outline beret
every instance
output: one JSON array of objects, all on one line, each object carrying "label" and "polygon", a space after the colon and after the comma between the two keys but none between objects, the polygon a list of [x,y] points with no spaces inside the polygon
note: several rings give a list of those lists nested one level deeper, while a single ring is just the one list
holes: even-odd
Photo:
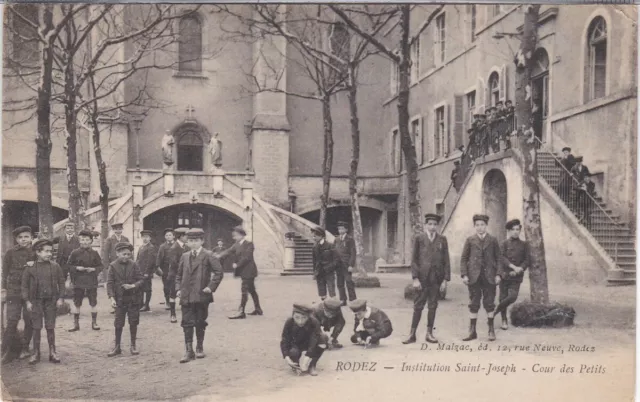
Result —
[{"label": "beret", "polygon": [[27,232],[31,234],[33,233],[31,227],[27,226],[20,226],[12,231],[13,236],[15,237],[23,233]]},{"label": "beret", "polygon": [[78,236],[84,236],[92,238],[94,237],[94,232],[87,230],[81,230],[78,234]]},{"label": "beret", "polygon": [[363,299],[358,299],[351,301],[349,304],[349,308],[354,312],[364,311],[366,309],[367,305],[367,301]]},{"label": "beret", "polygon": [[172,228],[166,228],[163,230],[163,234],[165,234],[169,232],[173,233],[174,231],[174,229]]},{"label": "beret", "polygon": [[429,213],[425,214],[425,222],[427,222],[430,220],[434,220],[438,223],[440,222],[441,218],[442,217],[438,215],[433,213]]},{"label": "beret", "polygon": [[140,232],[140,236],[148,235],[151,236],[153,235],[153,231],[149,230],[141,230]]},{"label": "beret", "polygon": [[237,233],[243,236],[246,236],[246,232],[243,228],[243,227],[239,225],[235,227],[234,227],[232,231]]},{"label": "beret", "polygon": [[342,304],[341,301],[335,298],[329,298],[325,300],[324,299],[323,305],[325,309],[332,311],[336,311],[340,310]]},{"label": "beret", "polygon": [[114,229],[118,228],[122,228],[123,227],[123,223],[114,223],[110,226]]},{"label": "beret", "polygon": [[483,221],[488,224],[489,218],[487,215],[481,214],[476,214],[474,215],[473,216],[473,220],[474,224],[476,221]]},{"label": "beret", "polygon": [[115,250],[118,251],[122,250],[123,249],[127,249],[131,251],[133,251],[133,247],[130,243],[126,242],[120,242],[115,246]]},{"label": "beret", "polygon": [[313,312],[311,307],[304,304],[299,303],[295,303],[294,305],[293,303],[293,312],[296,313],[300,313],[305,315],[309,315]]},{"label": "beret", "polygon": [[312,233],[316,234],[323,237],[325,236],[325,230],[322,228],[318,226],[319,227],[314,227],[311,229]]},{"label": "beret", "polygon": [[347,228],[349,227],[347,223],[348,222],[342,221],[338,221],[337,223],[337,227],[342,227]]},{"label": "beret", "polygon": [[53,242],[51,240],[47,239],[38,239],[32,244],[32,248],[34,251],[38,251],[42,249],[45,246],[53,246]]},{"label": "beret", "polygon": [[573,150],[569,147],[564,147],[563,149],[562,147],[562,152],[566,151],[570,152]]},{"label": "beret", "polygon": [[205,233],[204,232],[202,229],[198,228],[192,228],[187,231],[186,234],[188,238],[204,238]]},{"label": "beret", "polygon": [[508,221],[505,226],[506,229],[509,230],[513,229],[514,226],[521,226],[521,223],[519,219],[513,219],[509,221]]}]

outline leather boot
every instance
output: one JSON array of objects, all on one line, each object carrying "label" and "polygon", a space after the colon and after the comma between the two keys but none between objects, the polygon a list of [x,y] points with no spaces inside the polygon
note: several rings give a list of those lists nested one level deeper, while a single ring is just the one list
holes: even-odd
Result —
[{"label": "leather boot", "polygon": [[501,312],[502,323],[501,328],[503,330],[507,330],[508,328],[508,321],[507,314],[506,310],[502,311]]},{"label": "leather boot", "polygon": [[196,329],[196,339],[197,341],[195,353],[195,357],[199,359],[206,357],[203,350],[203,346],[205,331],[204,329]]},{"label": "leather boot", "polygon": [[469,332],[467,336],[468,337],[463,338],[462,341],[470,341],[476,339],[477,339],[477,335],[476,328],[477,319],[476,318],[472,318],[471,320],[470,318]]},{"label": "leather boot", "polygon": [[491,341],[495,341],[496,339],[496,337],[494,327],[494,318],[492,317],[490,318],[488,318],[488,340]]},{"label": "leather boot", "polygon": [[165,310],[170,310],[170,302],[168,297],[165,297]]},{"label": "leather boot", "polygon": [[431,343],[438,343],[438,341],[433,335],[433,327],[428,327],[427,329],[427,333],[425,337],[426,342]]},{"label": "leather boot", "polygon": [[170,322],[173,323],[177,323],[177,320],[175,306],[176,303],[174,302],[169,302],[170,310],[171,314],[170,315]]},{"label": "leather boot", "polygon": [[430,309],[428,310],[427,329],[427,333],[425,337],[426,342],[431,343],[438,343],[438,341],[433,335],[433,329],[435,321],[436,310],[434,309]]},{"label": "leather boot", "polygon": [[137,332],[137,325],[133,325],[135,326],[130,326],[130,335],[131,339],[130,346],[130,353],[133,355],[138,355],[139,353],[136,346]]},{"label": "leather boot", "polygon": [[181,360],[180,359],[180,363],[186,363],[190,361],[195,359],[195,356],[192,345],[192,342],[185,342],[185,354]]},{"label": "leather boot", "polygon": [[75,332],[80,330],[79,323],[79,318],[80,314],[79,313],[75,313],[77,314],[74,314],[74,322],[73,327],[68,330],[68,332]]},{"label": "leather boot", "polygon": [[40,360],[40,330],[34,330],[33,335],[33,346],[34,344],[33,353],[29,360],[29,364],[33,365],[34,364],[38,363]]},{"label": "leather boot", "polygon": [[23,346],[20,354],[18,359],[25,359],[31,356],[32,354],[29,348],[34,331],[30,323],[28,326],[25,322],[24,335],[23,333],[22,346]]},{"label": "leather boot", "polygon": [[411,344],[416,342],[416,333],[417,329],[415,328],[411,328],[410,330],[410,334],[408,338],[405,340],[401,342],[404,344]]},{"label": "leather boot", "polygon": [[100,328],[97,323],[97,312],[93,312],[91,313],[92,319],[92,330],[100,330]]},{"label": "leather boot", "polygon": [[55,337],[55,333],[53,329],[49,330],[48,328],[47,333],[47,337],[49,348],[49,361],[53,363],[60,363],[61,361],[58,356],[56,352]]},{"label": "leather boot", "polygon": [[255,315],[261,316],[263,315],[263,311],[261,308],[258,295],[255,291],[254,293],[251,294],[253,300],[254,306],[254,311],[248,314],[248,315],[257,316]]},{"label": "leather boot", "polygon": [[246,315],[241,307],[240,309],[239,307],[238,311],[228,317],[230,319],[245,319],[246,317]]},{"label": "leather boot", "polygon": [[4,351],[2,355],[1,363],[5,364],[9,363],[15,359],[16,355],[13,350],[12,346],[15,342],[17,322],[14,327],[13,323],[9,323],[6,328],[3,335],[2,340],[2,344]]},{"label": "leather boot", "polygon": [[120,345],[121,342],[122,328],[115,328],[115,345],[111,352],[109,352],[107,356],[109,357],[113,357],[122,353]]},{"label": "leather boot", "polygon": [[139,310],[142,312],[147,312],[151,311],[149,305],[151,297],[151,292],[145,292],[145,301],[141,309]]}]

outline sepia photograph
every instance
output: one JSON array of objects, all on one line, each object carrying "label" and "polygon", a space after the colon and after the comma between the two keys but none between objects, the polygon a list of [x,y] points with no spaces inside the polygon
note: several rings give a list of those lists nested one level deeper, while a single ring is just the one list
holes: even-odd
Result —
[{"label": "sepia photograph", "polygon": [[612,402],[636,400],[636,259],[638,112],[638,7],[634,4],[363,3],[211,2],[82,3],[11,1],[0,6],[3,17],[2,41],[1,334],[0,388],[2,401],[408,401],[521,401]]}]

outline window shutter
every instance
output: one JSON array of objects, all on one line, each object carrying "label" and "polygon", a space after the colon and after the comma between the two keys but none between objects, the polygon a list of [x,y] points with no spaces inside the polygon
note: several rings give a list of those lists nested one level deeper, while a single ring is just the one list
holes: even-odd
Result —
[{"label": "window shutter", "polygon": [[508,86],[507,65],[505,64],[501,67],[499,79],[500,100],[505,101],[510,98],[507,97]]},{"label": "window shutter", "polygon": [[451,108],[448,103],[444,108],[444,137],[445,135],[444,144],[444,156],[448,156],[450,152],[451,143],[450,122]]},{"label": "window shutter", "polygon": [[454,98],[454,147],[457,148],[463,144],[464,132],[464,123],[465,119],[464,110],[464,95],[455,95]]},{"label": "window shutter", "polygon": [[431,154],[431,160],[435,160],[437,158],[440,151],[440,146],[438,124],[438,115],[437,110],[433,110],[433,114],[432,118],[433,124],[433,132],[431,136],[432,141]]},{"label": "window shutter", "polygon": [[439,51],[440,46],[439,45],[438,41],[439,35],[438,29],[437,18],[433,20],[433,38],[432,42],[433,46],[433,66],[436,66],[440,64]]},{"label": "window shutter", "polygon": [[485,104],[484,101],[484,93],[485,95],[484,83],[482,79],[478,77],[477,81],[476,90],[476,109],[478,113],[484,113]]},{"label": "window shutter", "polygon": [[395,95],[395,62],[391,60],[390,63],[390,71],[389,80],[390,86],[389,88],[391,95]]},{"label": "window shutter", "polygon": [[434,65],[433,39],[429,37],[429,29],[425,29],[421,35],[420,45],[422,48],[420,52],[421,62],[421,70],[425,72],[429,71]]},{"label": "window shutter", "polygon": [[423,147],[422,118],[420,117],[411,123],[411,128],[413,131],[413,122],[417,122],[417,129],[415,133],[414,140],[414,146],[416,154],[416,161],[419,166],[423,163]]}]

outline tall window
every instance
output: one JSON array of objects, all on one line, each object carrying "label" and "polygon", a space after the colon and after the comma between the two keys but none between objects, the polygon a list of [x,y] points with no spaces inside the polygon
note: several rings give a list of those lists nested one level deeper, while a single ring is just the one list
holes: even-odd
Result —
[{"label": "tall window", "polygon": [[395,95],[398,93],[399,89],[399,65],[391,59],[390,64],[390,89],[391,95]]},{"label": "tall window", "polygon": [[38,24],[38,6],[35,4],[12,4],[13,13],[11,13],[13,33],[12,46],[12,53],[13,61],[18,68],[24,66],[32,66],[38,62],[39,56],[39,44],[37,31],[33,26],[22,19],[23,18],[31,22],[36,25]]},{"label": "tall window", "polygon": [[470,41],[472,42],[475,40],[477,15],[476,5],[472,4],[471,6],[470,4]]},{"label": "tall window", "polygon": [[471,127],[471,123],[473,120],[473,115],[475,111],[476,97],[476,91],[472,91],[466,94],[465,126],[465,130]]},{"label": "tall window", "polygon": [[607,67],[606,63],[607,57],[607,27],[604,18],[600,17],[596,17],[590,24],[588,32],[588,54],[586,70],[586,80],[587,88],[585,101],[588,101],[606,96],[606,71]]},{"label": "tall window", "polygon": [[422,145],[422,136],[420,123],[420,119],[416,119],[411,122],[411,133],[413,141],[414,146],[416,150],[417,164],[421,164],[424,159],[424,153]]},{"label": "tall window", "polygon": [[497,72],[493,72],[489,78],[489,90],[490,102],[490,106],[495,106],[500,99],[500,89],[499,76]]},{"label": "tall window", "polygon": [[443,13],[437,17],[436,22],[436,46],[437,58],[439,63],[443,63],[445,59],[446,53],[446,43],[445,39],[446,37],[445,14]]},{"label": "tall window", "polygon": [[418,35],[412,45],[411,54],[411,59],[412,63],[411,68],[411,78],[412,82],[417,82],[419,78],[420,70],[420,46],[421,48],[420,39],[420,35]]},{"label": "tall window", "polygon": [[445,126],[445,107],[443,106],[436,109],[436,119],[435,123],[436,129],[434,135],[434,149],[436,157],[442,156],[444,153],[444,143],[446,139]]},{"label": "tall window", "polygon": [[178,43],[179,65],[179,71],[197,73],[202,71],[202,26],[200,20],[195,16],[187,16],[180,19],[179,26],[179,39]]},{"label": "tall window", "polygon": [[[331,52],[337,57],[345,61],[349,61],[350,55],[350,34],[345,24],[339,22],[331,25],[330,40],[330,44]],[[331,63],[339,70],[330,70],[331,77],[330,78],[330,82],[335,83],[344,78],[346,70],[344,66],[338,64],[338,62],[332,60]]]}]

